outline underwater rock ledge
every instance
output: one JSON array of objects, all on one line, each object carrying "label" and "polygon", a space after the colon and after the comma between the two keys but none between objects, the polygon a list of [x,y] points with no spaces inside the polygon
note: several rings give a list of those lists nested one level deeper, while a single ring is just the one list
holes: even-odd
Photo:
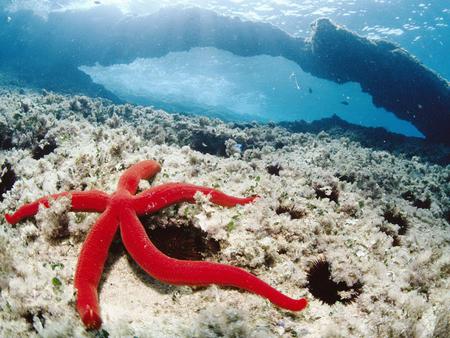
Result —
[{"label": "underwater rock ledge", "polygon": [[[450,144],[450,89],[448,81],[423,65],[405,50],[395,44],[382,40],[374,40],[362,37],[326,19],[320,19],[313,23],[313,33],[309,39],[297,38],[270,24],[259,22],[252,22],[220,15],[212,11],[196,8],[181,9],[167,8],[149,15],[134,17],[124,15],[116,7],[100,6],[90,10],[51,13],[46,21],[29,11],[19,11],[15,13],[0,12],[0,45],[4,47],[0,51],[0,71],[16,77],[27,85],[66,93],[105,97],[121,104],[120,99],[102,86],[95,83],[77,67],[84,65],[129,63],[138,58],[161,57],[171,52],[186,51],[195,47],[213,47],[231,52],[240,56],[270,55],[284,57],[297,63],[301,68],[315,76],[341,83],[352,81],[360,83],[362,89],[371,95],[376,106],[385,108],[401,119],[411,122],[431,141]],[[83,28],[81,32],[76,29],[81,21]]]},{"label": "underwater rock ledge", "polygon": [[382,40],[373,40],[362,37],[326,19],[319,19],[312,25],[313,33],[310,42],[311,57],[310,72],[315,75],[340,83],[351,81],[360,83],[363,90],[371,95],[376,106],[381,107],[393,112],[401,119],[409,121],[417,127],[429,140],[450,144],[450,83],[422,64],[404,49],[393,43]]}]

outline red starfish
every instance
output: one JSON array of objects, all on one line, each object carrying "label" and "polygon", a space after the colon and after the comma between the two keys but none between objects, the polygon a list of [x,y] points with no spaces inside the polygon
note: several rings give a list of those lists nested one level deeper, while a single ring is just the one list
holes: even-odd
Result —
[{"label": "red starfish", "polygon": [[37,214],[40,204],[49,207],[49,201],[64,196],[71,197],[71,211],[101,212],[102,213],[88,234],[81,250],[75,275],[74,285],[77,290],[77,309],[86,328],[98,329],[101,325],[100,311],[97,290],[110,245],[119,225],[123,243],[134,260],[150,275],[163,282],[180,285],[201,285],[216,284],[241,288],[266,298],[280,307],[293,311],[303,310],[307,304],[306,299],[293,299],[281,293],[253,275],[240,268],[219,263],[173,259],[165,255],[155,247],[148,237],[137,216],[155,212],[177,202],[195,202],[194,195],[198,192],[209,195],[212,202],[219,205],[229,207],[251,203],[256,197],[240,198],[233,197],[211,188],[179,183],[169,183],[154,187],[135,195],[140,180],[149,178],[160,172],[160,164],[151,160],[146,160],[132,166],[124,172],[119,181],[117,191],[110,195],[98,190],[65,192],[44,197],[36,201],[22,206],[12,215],[6,214],[5,218],[12,225],[23,219]]}]

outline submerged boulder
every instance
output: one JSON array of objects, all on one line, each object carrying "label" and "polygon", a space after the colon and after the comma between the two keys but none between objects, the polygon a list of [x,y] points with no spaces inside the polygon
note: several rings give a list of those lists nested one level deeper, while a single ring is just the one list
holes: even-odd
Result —
[{"label": "submerged boulder", "polygon": [[408,52],[397,45],[383,40],[374,40],[362,37],[333,23],[327,19],[319,19],[313,25],[313,33],[310,42],[311,57],[309,61],[301,66],[315,75],[341,83],[352,81],[360,83],[363,90],[372,96],[374,105],[384,108],[392,112],[401,119],[409,121],[413,124],[430,140],[450,144],[450,83],[422,64]]}]

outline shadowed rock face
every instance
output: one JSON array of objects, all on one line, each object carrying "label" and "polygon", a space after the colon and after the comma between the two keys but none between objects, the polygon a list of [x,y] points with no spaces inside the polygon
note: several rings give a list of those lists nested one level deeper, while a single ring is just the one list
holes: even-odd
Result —
[{"label": "shadowed rock face", "polygon": [[[242,56],[267,55],[284,57],[295,62],[306,71],[315,76],[341,83],[350,81],[359,82],[363,90],[371,95],[376,106],[392,111],[400,118],[412,122],[429,140],[450,144],[450,94],[449,83],[421,64],[403,49],[389,42],[368,40],[338,26],[326,19],[320,19],[313,24],[313,34],[310,39],[295,38],[270,24],[246,22],[239,19],[221,16],[213,12],[200,9],[165,9],[151,15],[138,17],[125,16],[112,7],[101,6],[88,11],[52,13],[46,21],[25,11],[0,15],[0,71],[12,73],[21,80],[38,87],[69,93],[82,93],[93,96],[103,96],[120,103],[118,98],[103,87],[93,83],[88,76],[77,68],[81,65],[129,63],[140,57],[160,57],[175,51],[185,51],[195,47],[215,47]],[[6,20],[6,16],[11,16],[13,20]]]},{"label": "shadowed rock face", "polygon": [[359,36],[332,23],[326,19],[320,19],[313,24],[314,31],[310,42],[311,58],[311,63],[305,66],[312,74],[341,83],[350,81],[359,82],[363,90],[369,93],[372,97],[375,105],[393,112],[400,118],[412,122],[428,139],[439,142],[450,143],[450,92],[449,83],[438,75],[427,68],[406,51],[395,44],[380,40],[374,41]]}]

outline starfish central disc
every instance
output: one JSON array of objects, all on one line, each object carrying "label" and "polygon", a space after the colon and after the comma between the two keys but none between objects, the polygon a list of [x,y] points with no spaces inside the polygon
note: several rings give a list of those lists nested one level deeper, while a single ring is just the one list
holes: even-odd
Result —
[{"label": "starfish central disc", "polygon": [[126,191],[120,190],[111,195],[110,201],[110,205],[111,209],[115,210],[119,210],[125,208],[129,209],[133,208],[132,203],[132,197],[133,197],[130,193]]}]

